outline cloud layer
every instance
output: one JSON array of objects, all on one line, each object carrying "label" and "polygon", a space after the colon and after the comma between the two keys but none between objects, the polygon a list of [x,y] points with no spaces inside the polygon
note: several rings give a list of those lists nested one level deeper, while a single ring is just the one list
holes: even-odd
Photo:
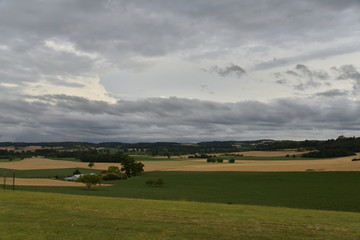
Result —
[{"label": "cloud layer", "polygon": [[111,141],[115,140],[128,141],[157,141],[161,140],[198,141],[209,139],[218,139],[222,140],[239,139],[243,140],[267,137],[279,139],[288,139],[317,138],[319,132],[354,134],[359,133],[360,129],[358,124],[359,120],[360,101],[351,101],[341,96],[329,96],[324,95],[310,99],[281,99],[268,103],[252,101],[233,103],[219,103],[207,101],[173,98],[165,99],[157,98],[134,101],[120,101],[115,104],[111,104],[103,101],[91,101],[84,98],[61,95],[48,95],[40,97],[31,97],[31,101],[11,101],[7,99],[1,99],[1,109],[0,126],[2,130],[0,141],[59,141],[65,139],[88,141]]},{"label": "cloud layer", "polygon": [[0,1],[0,141],[58,141],[69,140],[102,141],[108,140],[135,141],[180,140],[184,141],[271,138],[324,138],[357,133],[360,83],[359,61],[360,54],[359,40],[360,4],[358,0],[338,1],[306,0],[302,1],[268,0],[251,1],[247,0],[194,0],[190,2],[161,0],[100,0]]}]

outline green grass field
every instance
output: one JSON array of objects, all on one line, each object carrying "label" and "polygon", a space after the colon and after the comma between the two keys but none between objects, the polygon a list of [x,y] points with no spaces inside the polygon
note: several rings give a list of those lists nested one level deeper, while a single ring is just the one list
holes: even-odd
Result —
[{"label": "green grass field", "polygon": [[[124,181],[105,182],[115,184],[110,187],[97,188],[93,191],[86,191],[85,188],[67,187],[47,187],[25,186],[17,186],[17,190],[66,193],[80,195],[135,198],[146,199],[175,200],[185,201],[254,205],[287,207],[291,208],[331,210],[354,212],[360,212],[360,173],[356,172],[280,172],[276,173],[262,172],[148,172],[139,177],[132,178]],[[160,187],[151,187],[146,185],[144,181],[156,178],[162,178],[166,184]],[[45,172],[48,170],[40,170]]]},{"label": "green grass field", "polygon": [[60,194],[36,193],[17,191],[3,191],[0,195],[0,228],[2,240],[64,239],[116,239],[149,240],[153,239],[160,240],[170,239],[175,240],[191,239],[198,240],[241,239],[254,240],[258,239],[291,240],[316,239],[321,240],[345,240],[352,239],[356,240],[360,238],[360,214],[339,212],[251,206],[205,203],[164,201],[131,199],[78,196]]}]

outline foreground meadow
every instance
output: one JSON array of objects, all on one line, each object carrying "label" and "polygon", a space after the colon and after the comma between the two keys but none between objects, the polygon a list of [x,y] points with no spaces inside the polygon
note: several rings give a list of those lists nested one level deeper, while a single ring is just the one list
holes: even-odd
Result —
[{"label": "foreground meadow", "polygon": [[[75,159],[56,159],[32,158],[21,160],[0,162],[0,173],[8,178],[5,190],[0,189],[0,240],[15,239],[112,239],[116,238],[135,239],[298,239],[360,239],[360,192],[358,188],[360,181],[360,161],[354,163],[350,157],[320,160],[302,159],[297,155],[291,158],[283,156],[287,152],[250,152],[236,159],[236,163],[229,163],[226,157],[223,163],[208,163],[206,159],[168,158],[137,156],[145,165],[145,172],[141,176],[119,181],[108,181],[101,186],[88,191],[83,184],[56,180],[71,175],[77,169],[84,173],[98,173],[115,163],[96,163],[93,168]],[[148,186],[145,181],[161,178],[165,183],[161,186]],[[16,191],[11,191],[11,177],[16,174]]]},{"label": "foreground meadow", "polygon": [[79,196],[62,194],[36,193],[17,191],[3,191],[0,195],[0,228],[2,240],[33,239],[135,239],[158,239],[197,239],[215,240],[224,239],[274,239],[278,240],[313,239],[335,240],[360,239],[360,213],[351,213],[267,207],[220,204],[173,201],[146,200]]}]

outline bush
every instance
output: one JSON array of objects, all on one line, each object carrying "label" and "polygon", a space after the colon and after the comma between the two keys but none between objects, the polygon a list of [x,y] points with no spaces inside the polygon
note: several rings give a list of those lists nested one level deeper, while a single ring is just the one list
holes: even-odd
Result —
[{"label": "bush", "polygon": [[235,159],[229,159],[229,161],[227,162],[231,163],[235,163]]},{"label": "bush", "polygon": [[107,174],[103,176],[102,175],[102,179],[105,181],[118,180],[122,178],[118,176],[118,175],[110,173],[111,174]]},{"label": "bush", "polygon": [[145,185],[154,186],[162,186],[164,183],[164,181],[160,178],[156,179],[150,179],[145,182],[147,184]]},{"label": "bush", "polygon": [[148,185],[153,185],[154,184],[154,180],[152,179],[150,179],[145,182],[147,186]]},{"label": "bush", "polygon": [[222,163],[223,161],[223,159],[217,159],[215,160],[219,163]]},{"label": "bush", "polygon": [[89,190],[92,186],[98,185],[96,184],[101,184],[102,179],[100,175],[92,174],[81,175],[77,180],[77,182],[81,182],[85,184]]},{"label": "bush", "polygon": [[160,178],[155,181],[155,185],[156,185],[160,186],[164,184],[164,181]]},{"label": "bush", "polygon": [[119,167],[115,166],[109,166],[107,171],[110,172],[120,172],[120,171]]},{"label": "bush", "polygon": [[80,170],[78,169],[76,169],[73,173],[73,175],[81,174]]}]

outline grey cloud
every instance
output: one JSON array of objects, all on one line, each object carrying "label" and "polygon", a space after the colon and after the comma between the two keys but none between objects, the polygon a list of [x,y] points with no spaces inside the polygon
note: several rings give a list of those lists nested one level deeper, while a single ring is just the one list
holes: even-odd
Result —
[{"label": "grey cloud", "polygon": [[164,55],[180,50],[194,49],[200,46],[210,46],[231,47],[251,43],[260,39],[273,45],[282,45],[286,42],[298,43],[331,41],[335,39],[333,32],[337,32],[336,36],[348,37],[354,34],[353,27],[359,18],[359,3],[355,1],[341,1],[345,3],[330,1],[314,1],[306,0],[299,2],[280,0],[267,1],[261,0],[256,2],[227,0],[221,1],[196,0],[186,4],[179,0],[169,2],[165,0],[148,1],[144,0],[136,1],[86,1],[82,0],[74,2],[57,0],[49,2],[35,0],[30,2],[12,1],[3,1],[0,10],[0,22],[5,23],[0,25],[1,34],[0,41],[9,44],[15,39],[31,42],[35,45],[45,39],[56,37],[72,42],[81,50],[101,53],[109,60],[115,63],[119,61],[119,57],[133,54],[145,56]]},{"label": "grey cloud", "polygon": [[316,96],[333,97],[345,97],[349,94],[348,91],[344,91],[337,89],[331,89],[333,90],[329,90],[324,92],[320,92],[315,94]]},{"label": "grey cloud", "polygon": [[[148,61],[157,61],[152,57],[176,54],[190,60],[192,54],[208,59],[206,53],[212,53],[214,58],[231,53],[234,49],[254,45],[255,50],[259,44],[261,51],[272,46],[283,48],[290,48],[294,45],[310,43],[331,42],[339,38],[358,38],[357,32],[353,30],[359,18],[359,3],[355,1],[325,1],[313,1],[307,0],[299,2],[280,0],[239,1],[229,0],[220,1],[196,0],[186,4],[182,1],[155,0],[150,2],[145,0],[133,1],[122,0],[116,1],[100,1],[94,0],[64,1],[60,0],[48,1],[36,0],[32,1],[2,1],[0,7],[0,78],[0,82],[12,82],[26,87],[26,83],[37,82],[41,79],[65,86],[82,87],[80,83],[72,83],[60,80],[55,81],[57,74],[63,77],[81,75],[94,76],[113,68],[124,70],[146,65]],[[286,59],[280,59],[270,63],[261,63],[253,69],[264,69],[280,64],[336,55],[341,53],[359,51],[358,45],[350,46],[346,45]],[[91,58],[64,51],[55,51],[44,46],[45,40],[55,40],[72,44],[77,50],[93,54],[96,58]],[[215,65],[212,70],[223,76],[233,75],[239,77],[245,75],[245,70],[236,64],[223,68]],[[306,89],[309,84],[301,83],[296,87]]]},{"label": "grey cloud", "polygon": [[233,76],[240,78],[245,74],[246,74],[246,71],[242,68],[239,66],[234,64],[230,64],[229,66],[222,68],[217,66],[213,66],[207,71],[216,73],[222,77]]},{"label": "grey cloud", "polygon": [[[330,94],[319,94],[315,99],[280,99],[267,103],[255,101],[250,101],[231,103],[220,103],[193,99],[169,98],[165,99],[159,98],[146,99],[135,101],[120,101],[114,105],[100,101],[93,101],[78,97],[63,95],[50,95],[39,97],[33,97],[31,102],[17,99],[1,99],[1,109],[0,126],[2,130],[1,141],[54,141],[73,140],[90,141],[97,139],[104,141],[135,141],[186,140],[243,139],[267,137],[293,138],[295,133],[309,134],[307,138],[311,137],[314,133],[313,129],[319,129],[325,132],[334,132],[353,131],[354,136],[360,129],[357,124],[360,119],[358,112],[360,108],[360,102],[346,99],[340,96],[336,99],[328,98],[324,101],[323,97]],[[322,136],[317,135],[318,140]]]},{"label": "grey cloud", "polygon": [[338,74],[337,77],[338,80],[352,80],[353,82],[353,90],[354,94],[355,94],[359,93],[360,89],[360,72],[352,65],[344,65],[338,68],[334,67],[331,69],[336,72]]},{"label": "grey cloud", "polygon": [[[330,75],[327,72],[318,70],[312,70],[308,67],[305,65],[301,64],[297,64],[292,70],[288,70],[283,73],[279,72],[275,73],[275,77],[279,80],[275,81],[280,84],[284,84],[290,82],[292,82],[294,88],[302,91],[308,89],[306,88],[314,87],[318,87],[322,85],[325,81],[330,79]],[[291,79],[295,79],[295,84],[294,81],[290,81],[286,80],[290,77]]]},{"label": "grey cloud", "polygon": [[339,80],[352,79],[357,81],[360,80],[360,74],[357,70],[353,65],[343,65],[338,69],[334,67],[333,69],[338,71],[340,73],[338,77]]},{"label": "grey cloud", "polygon": [[274,58],[273,60],[269,61],[262,62],[255,65],[251,70],[265,70],[293,64],[298,62],[302,62],[317,59],[321,59],[329,57],[341,55],[349,53],[352,53],[360,51],[360,47],[357,43],[353,45],[344,45],[340,47],[338,46],[331,48],[327,48],[318,50],[314,50],[309,53],[300,54],[295,56],[283,58]]}]

